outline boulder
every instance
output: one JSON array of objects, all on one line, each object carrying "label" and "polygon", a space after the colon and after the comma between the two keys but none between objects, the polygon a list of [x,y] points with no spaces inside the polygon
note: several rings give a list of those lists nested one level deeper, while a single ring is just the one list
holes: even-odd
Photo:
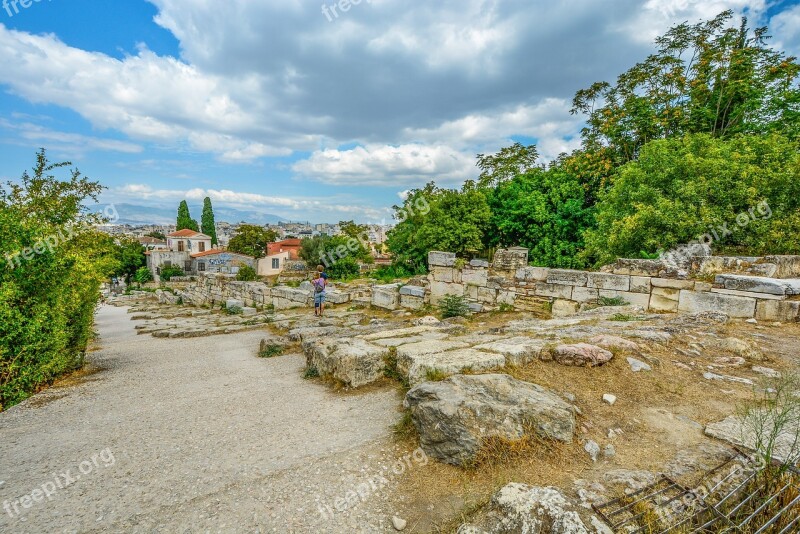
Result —
[{"label": "boulder", "polygon": [[475,460],[484,439],[497,436],[508,440],[519,440],[532,430],[544,438],[568,442],[572,441],[575,425],[574,409],[556,394],[538,385],[521,381],[504,374],[487,374],[483,375],[457,375],[440,382],[426,382],[413,387],[406,395],[404,406],[410,410],[413,421],[420,435],[421,446],[428,455],[444,462],[456,465],[464,465]]},{"label": "boulder", "polygon": [[551,353],[554,360],[558,363],[563,365],[591,367],[601,365],[610,361],[613,357],[612,353],[597,346],[584,343],[576,343],[578,344],[560,345],[554,348]]},{"label": "boulder", "polygon": [[537,534],[589,534],[590,530],[585,526],[574,504],[565,497],[558,489],[550,487],[533,487],[518,483],[509,483],[498,491],[492,498],[489,512],[479,524],[464,524],[457,530],[457,534],[509,534],[514,533]]},{"label": "boulder", "polygon": [[652,371],[652,367],[648,364],[639,360],[634,358],[628,357],[627,361],[630,367],[633,372],[648,371]]},{"label": "boulder", "polygon": [[316,338],[303,342],[303,350],[306,357],[307,366],[316,368],[321,376],[331,376],[347,385],[354,388],[374,382],[382,377],[385,366],[385,359],[389,354],[388,348],[375,345],[358,338],[337,339],[333,338]]},{"label": "boulder", "polygon": [[[503,355],[485,352],[469,348],[441,351],[420,353],[415,351],[408,352],[404,350],[407,345],[398,346],[398,369],[407,377],[410,384],[416,384],[427,380],[429,371],[438,376],[450,376],[467,371],[476,372],[500,369],[505,366],[506,361]],[[438,343],[450,343],[445,340]]]},{"label": "boulder", "polygon": [[604,348],[616,348],[624,350],[635,351],[639,351],[639,345],[632,341],[616,336],[605,334],[601,334],[590,339],[589,342],[594,345]]},{"label": "boulder", "polygon": [[685,314],[694,314],[704,312],[712,312],[721,313],[733,318],[750,318],[755,316],[756,299],[752,298],[714,293],[706,293],[690,291],[680,291],[678,311]]},{"label": "boulder", "polygon": [[725,274],[716,275],[715,283],[719,285],[723,285],[725,289],[751,292],[782,296],[800,294],[800,279],[779,279],[763,277]]},{"label": "boulder", "polygon": [[505,358],[507,364],[517,366],[524,365],[532,361],[539,359],[542,351],[547,341],[537,339],[519,336],[490,342],[475,346],[474,348],[480,350],[502,354]]}]

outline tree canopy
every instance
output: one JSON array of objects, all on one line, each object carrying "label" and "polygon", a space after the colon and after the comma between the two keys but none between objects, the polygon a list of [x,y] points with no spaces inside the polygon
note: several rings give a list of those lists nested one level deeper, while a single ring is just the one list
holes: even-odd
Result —
[{"label": "tree canopy", "polygon": [[202,233],[211,237],[212,246],[216,246],[218,242],[216,230],[215,219],[211,199],[207,197],[205,197],[201,218],[201,231]]},{"label": "tree canopy", "polygon": [[256,258],[266,257],[267,245],[277,239],[277,234],[275,231],[266,229],[263,226],[243,224],[239,226],[236,234],[231,239],[228,245],[228,250],[234,252],[250,256]]},{"label": "tree canopy", "polygon": [[179,205],[176,224],[176,230],[179,231],[184,229],[188,229],[199,232],[199,227],[197,221],[191,218],[191,216],[187,202],[184,199]]}]

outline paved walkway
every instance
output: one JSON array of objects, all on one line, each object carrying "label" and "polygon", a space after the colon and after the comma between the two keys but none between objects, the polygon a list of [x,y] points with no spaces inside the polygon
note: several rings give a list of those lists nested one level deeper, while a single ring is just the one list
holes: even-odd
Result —
[{"label": "paved walkway", "polygon": [[342,396],[301,378],[302,356],[286,356],[265,360],[254,356],[264,332],[190,339],[160,339],[136,335],[125,309],[105,306],[97,314],[102,347],[88,358],[98,371],[70,386],[53,388],[0,415],[0,532],[389,532],[390,486],[379,488],[344,512],[335,512],[334,503],[392,462],[399,453],[391,441],[389,427],[398,417],[396,392],[388,391]]}]

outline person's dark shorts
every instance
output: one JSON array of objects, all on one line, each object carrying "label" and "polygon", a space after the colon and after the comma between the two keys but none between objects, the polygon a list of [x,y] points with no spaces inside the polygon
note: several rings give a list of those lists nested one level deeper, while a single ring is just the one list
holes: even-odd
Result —
[{"label": "person's dark shorts", "polygon": [[315,307],[320,307],[325,301],[325,292],[323,291],[324,292],[315,293],[314,296],[314,301]]}]

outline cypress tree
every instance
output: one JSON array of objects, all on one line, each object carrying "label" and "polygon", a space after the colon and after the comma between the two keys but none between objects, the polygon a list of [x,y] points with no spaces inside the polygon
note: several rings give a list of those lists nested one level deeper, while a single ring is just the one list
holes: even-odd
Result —
[{"label": "cypress tree", "polygon": [[187,203],[184,199],[180,204],[178,210],[176,226],[176,231],[179,231],[183,229],[189,229],[195,231],[199,231],[199,227],[197,221],[191,218],[189,208]]},{"label": "cypress tree", "polygon": [[215,219],[210,197],[206,197],[204,200],[204,204],[201,219],[201,232],[211,237],[212,239],[212,246],[214,246],[218,243],[215,225]]}]

